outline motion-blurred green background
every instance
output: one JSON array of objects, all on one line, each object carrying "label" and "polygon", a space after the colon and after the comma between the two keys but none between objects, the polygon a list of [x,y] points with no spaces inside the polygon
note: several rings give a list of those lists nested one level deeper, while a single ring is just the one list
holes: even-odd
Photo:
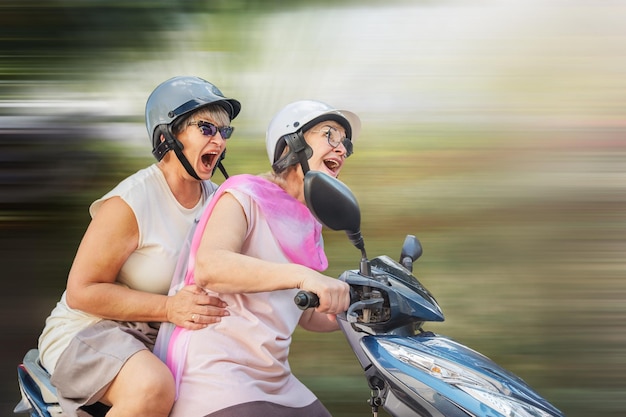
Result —
[{"label": "motion-blurred green background", "polygon": [[[361,205],[368,255],[388,254],[396,259],[406,233],[419,236],[426,251],[415,273],[435,295],[446,314],[446,322],[426,327],[473,347],[522,377],[569,417],[619,417],[626,415],[626,113],[626,3],[616,0],[448,0],[380,1],[140,0],[131,2],[95,0],[3,1],[0,5],[0,266],[3,288],[0,305],[3,358],[0,362],[0,415],[10,415],[19,398],[15,369],[25,352],[35,345],[44,320],[64,288],[66,274],[88,220],[87,205],[134,171],[153,162],[142,118],[146,97],[157,84],[174,75],[198,75],[211,81],[244,104],[225,160],[230,174],[268,170],[263,141],[265,128],[273,114],[289,101],[313,97],[360,114],[364,129],[340,178],[353,189]],[[368,391],[356,360],[339,334],[323,335],[297,332],[292,351],[291,366],[337,416],[369,416]],[[325,233],[331,276],[356,266],[360,256],[340,232]]]}]

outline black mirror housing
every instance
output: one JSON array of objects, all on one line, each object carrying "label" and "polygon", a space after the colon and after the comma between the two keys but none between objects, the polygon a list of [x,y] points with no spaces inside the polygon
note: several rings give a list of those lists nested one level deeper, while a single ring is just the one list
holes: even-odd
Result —
[{"label": "black mirror housing", "polygon": [[361,215],[358,202],[350,189],[343,183],[337,179],[319,171],[310,171],[305,174],[304,183],[304,192],[306,204],[316,218],[325,226],[333,230],[344,230],[352,244],[361,251],[362,258],[360,268],[361,275],[370,276],[370,268],[365,249],[364,240],[360,231]]},{"label": "black mirror housing", "polygon": [[350,233],[354,233],[360,230],[360,209],[357,200],[351,191],[343,182],[324,173],[317,171],[310,171],[305,175],[304,182],[304,193],[306,203],[314,216],[325,226],[333,230],[344,230]]}]

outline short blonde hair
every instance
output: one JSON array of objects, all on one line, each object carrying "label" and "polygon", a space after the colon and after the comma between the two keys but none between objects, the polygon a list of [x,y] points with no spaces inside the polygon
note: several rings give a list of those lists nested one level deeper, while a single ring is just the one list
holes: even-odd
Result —
[{"label": "short blonde hair", "polygon": [[225,126],[229,126],[231,121],[228,114],[224,108],[217,104],[209,104],[198,109],[175,123],[172,127],[173,134],[177,135],[183,131],[187,126],[190,120],[203,119],[209,119],[214,121],[220,127]]}]

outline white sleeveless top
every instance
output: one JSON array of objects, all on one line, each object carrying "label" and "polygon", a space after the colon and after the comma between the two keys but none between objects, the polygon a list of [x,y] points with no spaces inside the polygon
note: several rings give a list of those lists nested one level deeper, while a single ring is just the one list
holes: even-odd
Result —
[{"label": "white sleeveless top", "polygon": [[[180,205],[172,193],[161,170],[154,164],[139,171],[120,182],[115,188],[90,205],[90,215],[94,218],[103,202],[112,197],[118,196],[126,202],[135,214],[139,232],[138,247],[129,257],[121,269],[117,278],[118,283],[133,289],[160,294],[167,294],[181,249],[191,227],[200,215],[205,204],[218,186],[210,181],[203,181],[203,196],[195,207],[188,209]],[[69,307],[66,302],[65,292],[48,318],[39,340],[40,359],[48,371],[52,374],[59,356],[77,333],[88,326],[101,320],[101,318]]]}]

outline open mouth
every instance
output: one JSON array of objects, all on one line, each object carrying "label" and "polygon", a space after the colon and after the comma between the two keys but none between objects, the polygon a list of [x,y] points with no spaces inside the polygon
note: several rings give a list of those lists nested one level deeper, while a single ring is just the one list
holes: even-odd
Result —
[{"label": "open mouth", "polygon": [[339,162],[333,159],[326,159],[325,161],[324,159],[324,164],[327,168],[327,169],[335,174],[337,174],[341,165],[340,166]]},{"label": "open mouth", "polygon": [[202,155],[201,159],[202,163],[207,169],[211,169],[214,165],[215,164],[218,157],[218,154],[214,152],[210,153],[207,153]]}]

